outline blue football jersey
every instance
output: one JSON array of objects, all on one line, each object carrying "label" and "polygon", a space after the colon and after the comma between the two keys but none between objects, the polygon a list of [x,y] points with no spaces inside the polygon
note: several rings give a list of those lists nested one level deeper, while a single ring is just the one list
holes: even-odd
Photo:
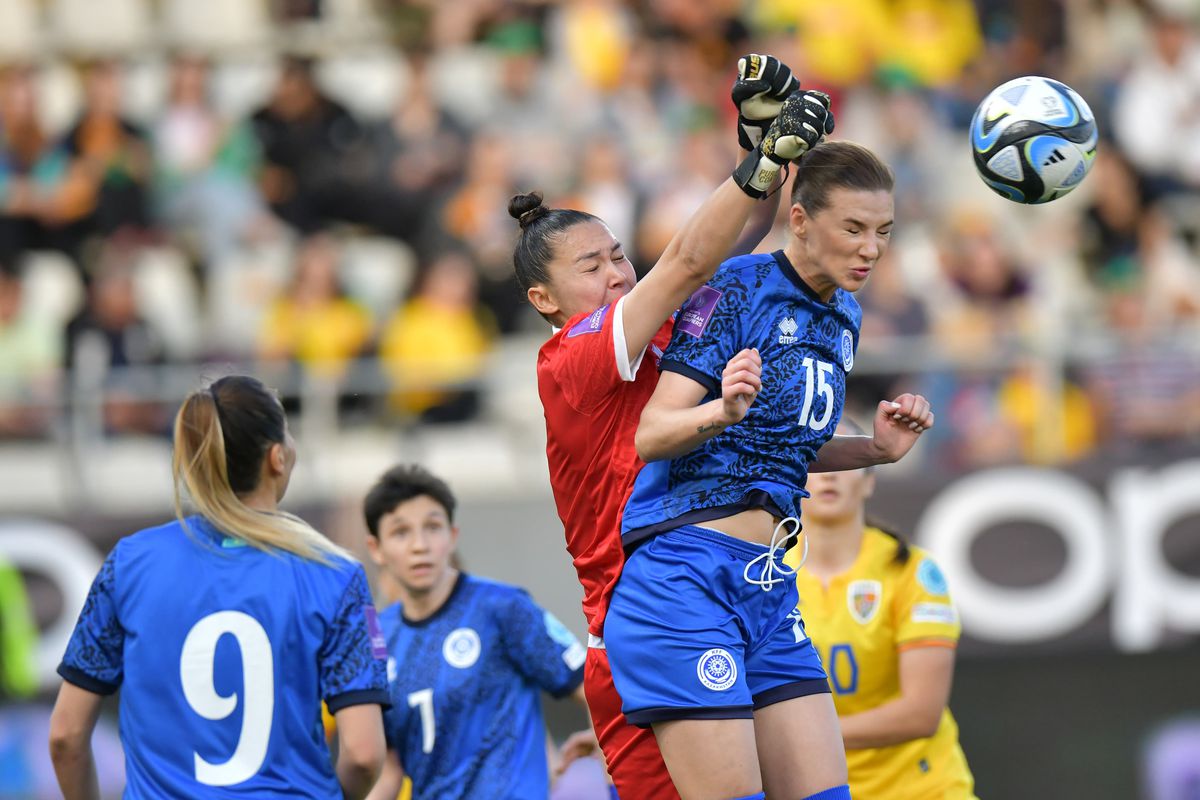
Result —
[{"label": "blue football jersey", "polygon": [[661,369],[680,373],[707,387],[706,401],[720,397],[721,375],[728,360],[745,348],[757,348],[762,358],[762,388],[746,418],[682,457],[649,463],[639,474],[623,516],[623,538],[627,545],[664,530],[726,516],[751,507],[764,507],[777,515],[798,517],[810,462],[833,435],[844,407],[846,375],[853,368],[862,311],[851,293],[838,289],[827,304],[794,271],[783,251],[732,258],[680,310],[670,345],[661,362]]},{"label": "blue football jersey", "polygon": [[560,697],[572,693],[582,681],[586,651],[573,634],[550,613],[540,608],[524,590],[461,573],[446,603],[430,617],[417,621],[405,620],[400,603],[381,612],[381,623],[387,643],[392,706],[385,714],[385,733],[413,784],[413,800],[500,800],[546,800],[549,789],[541,690]]},{"label": "blue football jersey", "polygon": [[127,798],[342,797],[325,741],[321,718],[321,699],[334,711],[356,704],[387,704],[386,649],[361,565],[336,559],[328,566],[285,553],[267,553],[223,535],[201,517],[192,516],[185,527],[177,521],[131,535],[117,543],[96,577],[58,670],[63,679],[95,693],[108,694],[120,689],[120,731],[126,756]]}]

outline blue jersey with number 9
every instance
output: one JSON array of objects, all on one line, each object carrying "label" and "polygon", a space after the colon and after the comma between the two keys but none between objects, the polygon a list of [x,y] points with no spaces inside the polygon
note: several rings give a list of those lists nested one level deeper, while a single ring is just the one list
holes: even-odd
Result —
[{"label": "blue jersey with number 9", "polygon": [[342,793],[331,766],[321,720],[321,700],[334,711],[356,704],[387,704],[386,649],[361,565],[338,558],[329,566],[285,553],[269,554],[222,534],[201,517],[189,517],[186,528],[177,521],[124,538],[109,555],[94,582],[58,671],[66,681],[100,695],[120,690],[120,729],[126,756],[127,798],[190,797],[279,797],[340,798]]},{"label": "blue jersey with number 9", "polygon": [[711,281],[694,295],[678,313],[672,340],[660,368],[689,377],[708,389],[703,402],[721,397],[721,376],[727,362],[744,348],[757,348],[762,358],[762,389],[745,419],[682,457],[649,463],[638,476],[623,518],[623,539],[627,545],[666,530],[730,515],[749,508],[762,507],[777,515],[798,517],[809,464],[835,431],[844,405],[846,374],[852,369],[859,336],[861,310],[853,295],[839,288],[826,303],[800,278],[782,251],[730,258]]}]

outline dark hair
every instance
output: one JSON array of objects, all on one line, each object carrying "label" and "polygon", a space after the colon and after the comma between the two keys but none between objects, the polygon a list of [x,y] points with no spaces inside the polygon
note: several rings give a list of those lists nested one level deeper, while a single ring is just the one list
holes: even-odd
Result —
[{"label": "dark hair", "polygon": [[554,258],[553,240],[563,232],[577,224],[590,221],[600,221],[597,217],[587,212],[569,209],[551,209],[543,205],[543,194],[537,191],[513,196],[508,205],[508,214],[519,221],[520,233],[513,255],[514,268],[522,291],[527,291],[532,285],[549,283],[548,263]]},{"label": "dark hair", "polygon": [[420,496],[427,496],[443,507],[449,520],[453,523],[457,502],[447,483],[418,464],[397,465],[384,473],[370,490],[364,501],[364,516],[370,534],[377,538],[379,520],[402,503]]},{"label": "dark hair", "polygon": [[196,510],[218,529],[265,551],[283,550],[328,564],[331,556],[349,558],[348,554],[296,516],[282,512],[263,514],[245,505],[239,496],[254,490],[259,484],[264,457],[272,446],[286,441],[286,418],[277,397],[258,380],[248,376],[228,376],[186,396],[175,419],[173,464],[176,516],[184,522],[182,495],[185,487]]},{"label": "dark hair", "polygon": [[791,194],[791,202],[802,206],[809,215],[815,215],[828,206],[830,192],[836,188],[872,191],[891,191],[894,186],[894,176],[890,168],[866,147],[848,141],[827,141],[819,144],[807,152],[798,164]]},{"label": "dark hair", "polygon": [[242,494],[255,490],[259,482],[263,459],[271,445],[285,442],[286,420],[283,408],[278,399],[265,385],[255,378],[247,376],[228,376],[215,381],[209,388],[215,404],[224,440],[226,466],[230,486],[235,493]]}]

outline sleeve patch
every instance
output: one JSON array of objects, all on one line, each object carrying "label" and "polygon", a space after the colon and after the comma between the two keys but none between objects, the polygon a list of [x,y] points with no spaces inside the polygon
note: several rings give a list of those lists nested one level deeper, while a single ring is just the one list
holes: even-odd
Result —
[{"label": "sleeve patch", "polygon": [[699,339],[713,314],[722,292],[710,286],[703,286],[694,293],[684,304],[681,308],[676,319],[675,330],[684,332]]},{"label": "sleeve patch", "polygon": [[946,595],[948,591],[948,585],[942,572],[932,560],[927,558],[922,560],[917,569],[916,576],[921,586],[931,595]]},{"label": "sleeve patch", "polygon": [[912,622],[917,623],[955,624],[957,620],[957,615],[953,606],[943,603],[933,603],[925,602],[914,604],[912,612]]},{"label": "sleeve patch", "polygon": [[606,305],[597,309],[588,316],[570,328],[566,334],[566,338],[573,338],[580,335],[600,332],[603,327],[603,324],[611,305]]},{"label": "sleeve patch", "polygon": [[363,610],[366,620],[372,655],[375,659],[382,659],[387,658],[388,654],[386,640],[381,628],[376,610],[373,605],[364,605]]},{"label": "sleeve patch", "polygon": [[586,659],[586,651],[575,635],[560,621],[551,612],[547,611],[544,614],[544,622],[547,633],[556,643],[565,648],[562,657],[565,664],[572,670],[576,670],[583,666]]}]

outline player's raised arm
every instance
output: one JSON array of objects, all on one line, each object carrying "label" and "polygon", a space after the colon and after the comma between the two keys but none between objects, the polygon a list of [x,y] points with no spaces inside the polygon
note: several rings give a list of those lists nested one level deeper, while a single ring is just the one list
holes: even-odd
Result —
[{"label": "player's raised arm", "polygon": [[913,447],[921,434],[933,426],[935,416],[924,396],[905,393],[890,401],[883,401],[878,405],[874,420],[872,436],[837,434],[819,449],[816,460],[809,465],[809,473],[838,471],[875,466],[898,461]]},{"label": "player's raised arm", "polygon": [[[634,360],[652,339],[664,320],[710,277],[734,248],[757,201],[767,196],[785,163],[799,158],[834,128],[827,94],[802,90],[787,97],[762,138],[723,184],[715,191],[675,235],[656,264],[626,297],[623,317],[625,338],[630,357]],[[769,110],[773,91],[766,77],[768,69],[787,69],[774,58],[753,55],[739,60],[739,79],[734,88],[734,100],[749,90],[738,91],[743,84],[760,84],[764,87],[738,104],[742,118]],[[738,127],[741,135],[749,126],[744,123]],[[789,71],[787,87],[794,84]],[[740,135],[743,144],[750,140]]]}]

